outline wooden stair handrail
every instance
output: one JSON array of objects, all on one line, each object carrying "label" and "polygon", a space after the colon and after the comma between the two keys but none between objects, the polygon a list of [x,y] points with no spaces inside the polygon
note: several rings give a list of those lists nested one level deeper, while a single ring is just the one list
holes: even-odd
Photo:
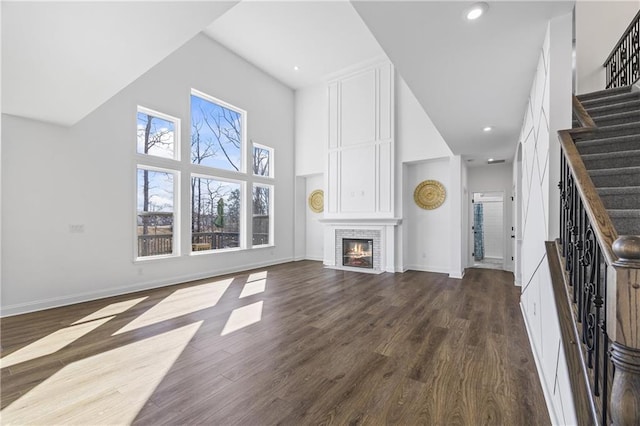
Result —
[{"label": "wooden stair handrail", "polygon": [[[580,205],[587,216],[598,244],[603,261],[607,265],[605,281],[606,303],[606,335],[610,344],[610,360],[615,368],[610,396],[600,401],[602,410],[608,407],[604,422],[611,421],[614,426],[640,425],[640,235],[625,235],[619,236],[577,149],[574,137],[586,133],[598,133],[598,128],[575,95],[572,100],[574,113],[583,127],[558,132],[566,165],[573,178],[573,187],[582,201]],[[579,418],[584,420],[587,405],[591,415],[598,411],[594,398],[587,395],[588,401],[584,401],[582,379],[573,372],[571,385]],[[563,334],[563,344],[568,357],[567,362],[574,366],[577,359],[570,346],[576,343],[566,323],[566,309],[557,308]],[[580,360],[590,394],[593,395],[584,358]],[[558,269],[550,254],[548,258],[552,273]],[[571,321],[574,328],[578,319],[572,315]],[[572,297],[565,300],[572,307]],[[558,304],[558,290],[554,288]],[[564,272],[563,279],[570,279]],[[557,260],[563,258],[558,252]],[[581,284],[573,282],[574,287]],[[547,246],[548,255],[551,247]],[[563,240],[563,244],[571,243]]]},{"label": "wooden stair handrail", "polygon": [[572,130],[563,130],[558,132],[560,141],[564,155],[571,172],[575,179],[575,185],[584,203],[584,207],[589,219],[593,225],[594,231],[603,251],[608,265],[613,265],[618,259],[612,247],[618,236],[617,232],[595,187],[580,155],[577,150],[572,134]]},{"label": "wooden stair handrail", "polygon": [[580,124],[582,129],[596,128],[597,127],[595,123],[591,117],[587,112],[578,98],[574,95],[572,98],[573,111]]}]

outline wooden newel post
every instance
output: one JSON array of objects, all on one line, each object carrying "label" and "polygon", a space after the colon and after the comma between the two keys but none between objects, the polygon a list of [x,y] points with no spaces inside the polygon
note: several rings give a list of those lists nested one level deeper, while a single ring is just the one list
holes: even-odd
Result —
[{"label": "wooden newel post", "polygon": [[611,359],[615,367],[615,373],[613,381],[610,404],[610,412],[612,424],[616,426],[640,425],[640,236],[621,236],[613,244],[613,250],[618,259],[609,270],[607,285],[608,310],[607,315],[607,332],[612,342],[611,353]]}]

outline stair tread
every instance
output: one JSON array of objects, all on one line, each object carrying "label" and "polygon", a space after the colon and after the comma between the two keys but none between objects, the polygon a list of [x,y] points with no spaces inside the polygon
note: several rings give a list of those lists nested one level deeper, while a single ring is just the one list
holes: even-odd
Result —
[{"label": "stair tread", "polygon": [[622,86],[624,87],[619,87],[611,89],[606,89],[577,95],[577,98],[582,101],[583,100],[605,97],[611,96],[611,94],[620,93],[627,93],[631,91],[632,87],[630,86]]},{"label": "stair tread", "polygon": [[608,126],[600,126],[595,128],[595,131],[605,132],[612,132],[618,130],[635,130],[637,129],[640,133],[640,122],[632,122],[630,123],[615,124]]},{"label": "stair tread", "polygon": [[583,140],[575,141],[579,145],[600,145],[613,144],[623,142],[631,142],[637,139],[640,139],[640,135],[624,135],[622,136],[612,137],[599,139]]},{"label": "stair tread", "polygon": [[630,186],[626,187],[602,187],[596,189],[600,195],[622,195],[640,193],[640,186]]},{"label": "stair tread", "polygon": [[640,217],[640,209],[607,209],[607,211],[612,218],[631,218]]},{"label": "stair tread", "polygon": [[602,120],[608,120],[618,118],[623,118],[640,116],[640,110],[635,110],[637,111],[627,111],[610,114],[598,116],[593,119]]},{"label": "stair tread", "polygon": [[604,153],[582,154],[583,160],[589,160],[610,159],[628,157],[633,157],[640,156],[640,150],[626,150],[624,151],[613,151]]},{"label": "stair tread", "polygon": [[638,96],[636,92],[628,92],[611,94],[608,96],[603,96],[594,98],[586,99],[582,99],[578,98],[581,102],[585,108],[587,108],[592,105],[598,105],[614,103],[618,103],[628,99],[634,99]]},{"label": "stair tread", "polygon": [[597,176],[604,175],[615,175],[636,174],[636,173],[640,174],[640,166],[634,166],[632,167],[627,167],[603,169],[591,170],[590,169],[589,174]]},{"label": "stair tread", "polygon": [[592,117],[601,113],[605,113],[611,110],[628,108],[630,111],[634,108],[640,108],[640,93],[637,99],[631,100],[626,100],[622,102],[612,104],[608,104],[589,108],[587,112],[592,116]]}]

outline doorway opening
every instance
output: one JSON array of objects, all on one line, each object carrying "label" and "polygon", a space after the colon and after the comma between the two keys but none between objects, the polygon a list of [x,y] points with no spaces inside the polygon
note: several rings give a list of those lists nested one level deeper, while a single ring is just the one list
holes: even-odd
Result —
[{"label": "doorway opening", "polygon": [[473,220],[471,245],[472,243],[472,261],[473,267],[496,269],[504,269],[505,248],[504,245],[504,194],[501,192],[474,192],[472,200],[472,216]]}]

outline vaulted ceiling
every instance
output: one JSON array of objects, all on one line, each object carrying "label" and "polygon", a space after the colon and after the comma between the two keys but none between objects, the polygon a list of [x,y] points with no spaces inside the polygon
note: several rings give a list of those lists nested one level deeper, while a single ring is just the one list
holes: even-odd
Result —
[{"label": "vaulted ceiling", "polygon": [[[488,13],[478,21],[466,22],[461,16],[471,1],[299,1],[279,2],[246,0],[241,2],[2,2],[2,112],[71,126],[201,31],[294,89],[321,83],[329,76],[345,68],[385,55],[392,61],[455,154],[479,158],[488,156],[512,158],[548,19],[559,14],[570,13],[573,1],[490,1]],[[493,126],[496,130],[488,134],[481,132],[484,126]]]}]

